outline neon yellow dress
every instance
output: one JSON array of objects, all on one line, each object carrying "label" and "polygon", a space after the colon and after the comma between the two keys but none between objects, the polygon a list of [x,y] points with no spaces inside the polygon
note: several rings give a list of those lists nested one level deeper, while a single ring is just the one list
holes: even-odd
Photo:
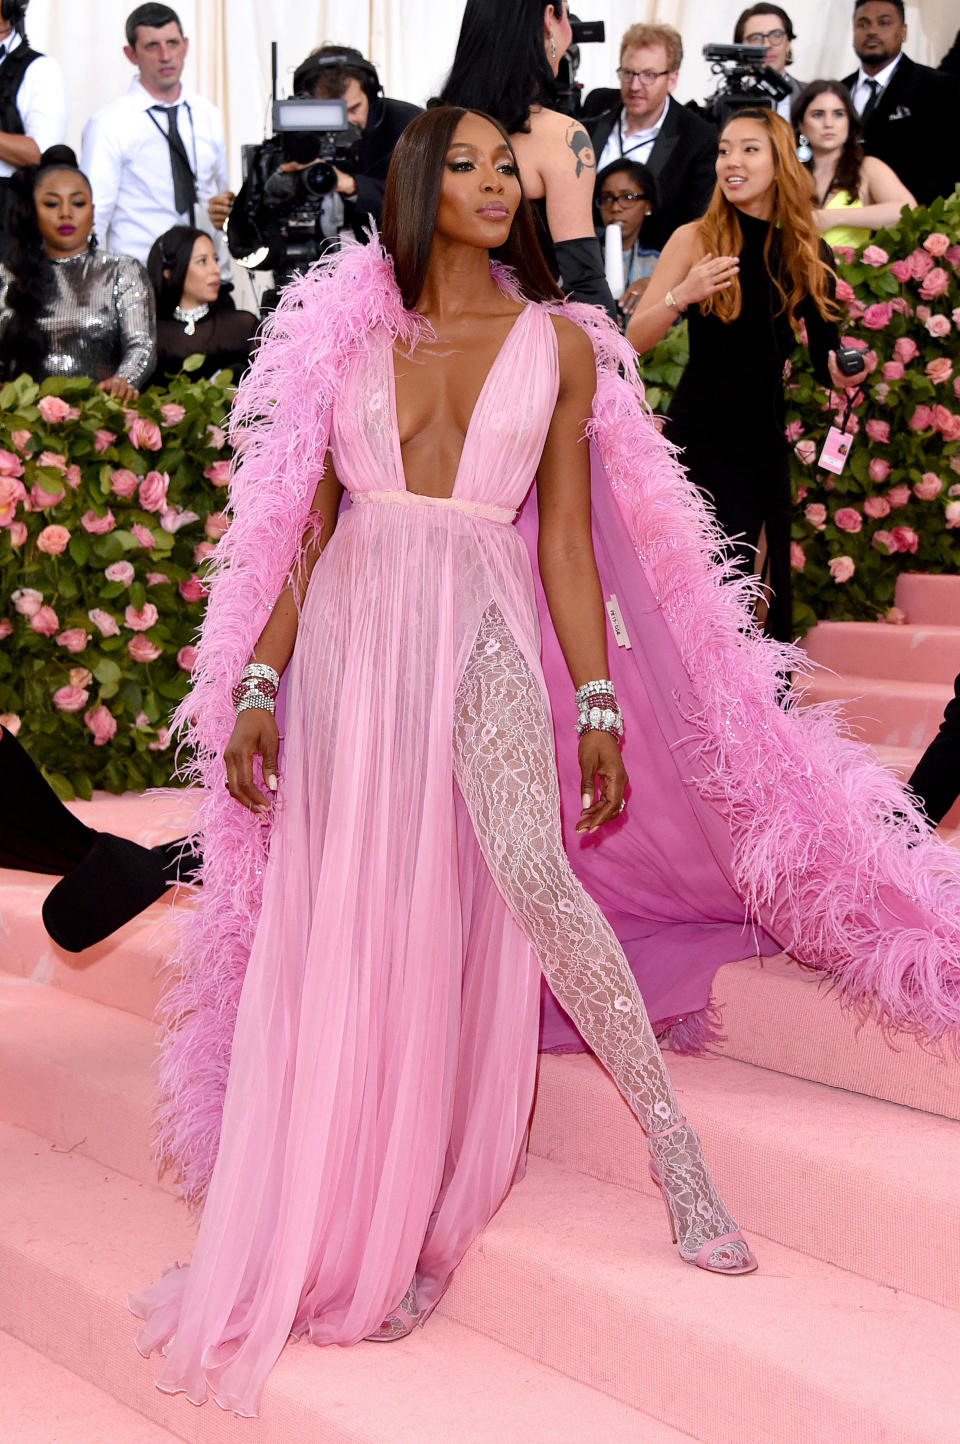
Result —
[{"label": "neon yellow dress", "polygon": [[[858,250],[866,245],[871,234],[870,228],[845,225],[838,225],[823,233],[822,239],[833,248],[839,245],[850,246]],[[863,203],[859,198],[853,197],[845,190],[838,190],[828,197],[823,209],[862,208]]]}]

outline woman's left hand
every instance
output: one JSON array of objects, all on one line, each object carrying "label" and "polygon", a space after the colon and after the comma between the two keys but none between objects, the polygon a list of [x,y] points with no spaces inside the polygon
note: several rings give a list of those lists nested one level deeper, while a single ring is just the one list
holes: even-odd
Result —
[{"label": "woman's left hand", "polygon": [[115,375],[104,380],[98,384],[98,388],[110,395],[115,399],[122,402],[128,402],[137,400],[139,393],[123,376]]},{"label": "woman's left hand", "polygon": [[833,386],[836,391],[858,387],[864,382],[869,373],[863,364],[859,370],[851,375],[847,375],[840,371],[837,365],[835,352],[831,350],[828,355],[828,366]]},{"label": "woman's left hand", "polygon": [[[609,731],[591,730],[581,736],[578,750],[581,771],[582,811],[575,830],[579,833],[592,832],[621,812],[628,778],[622,759],[618,740]],[[595,800],[596,791],[600,796]]]},{"label": "woman's left hand", "polygon": [[618,301],[618,306],[623,315],[628,318],[632,315],[649,284],[650,277],[644,277],[631,282]]}]

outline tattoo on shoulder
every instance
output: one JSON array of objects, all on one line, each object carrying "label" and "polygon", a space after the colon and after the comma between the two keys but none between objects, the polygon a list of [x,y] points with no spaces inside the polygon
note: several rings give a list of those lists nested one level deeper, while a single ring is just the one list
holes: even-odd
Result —
[{"label": "tattoo on shoulder", "polygon": [[576,175],[579,179],[584,169],[595,170],[596,166],[595,155],[590,138],[583,126],[574,121],[568,126],[565,139],[567,144],[573,153],[576,161]]}]

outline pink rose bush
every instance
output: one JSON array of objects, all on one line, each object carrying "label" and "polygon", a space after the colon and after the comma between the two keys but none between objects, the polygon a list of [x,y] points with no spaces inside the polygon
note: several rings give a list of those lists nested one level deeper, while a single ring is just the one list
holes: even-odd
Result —
[{"label": "pink rose bush", "polygon": [[52,701],[55,708],[62,712],[74,713],[82,710],[86,705],[89,699],[89,693],[86,689],[69,684],[60,687],[52,694]]},{"label": "pink rose bush", "polygon": [[846,555],[831,559],[829,566],[830,574],[835,584],[840,584],[849,580],[854,574],[856,568],[852,558]]},{"label": "pink rose bush", "polygon": [[37,404],[37,408],[44,421],[52,425],[61,423],[68,420],[78,420],[81,414],[78,408],[72,407],[61,398],[54,395],[48,395],[41,398]]},{"label": "pink rose bush", "polygon": [[45,527],[37,537],[36,544],[38,550],[52,556],[60,556],[66,549],[70,540],[70,532],[64,527],[54,524]]}]

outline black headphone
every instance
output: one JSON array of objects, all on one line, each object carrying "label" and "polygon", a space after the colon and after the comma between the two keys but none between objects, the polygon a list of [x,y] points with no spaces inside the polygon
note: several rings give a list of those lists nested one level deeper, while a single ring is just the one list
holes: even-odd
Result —
[{"label": "black headphone", "polygon": [[360,82],[371,104],[384,92],[375,66],[363,56],[361,52],[351,47],[344,48],[308,57],[295,71],[293,79],[294,96],[310,96],[313,82],[320,71],[336,67],[360,72],[363,78]]},{"label": "black headphone", "polygon": [[25,18],[29,0],[0,0],[0,15],[2,19],[11,23],[15,29],[21,32],[25,24]]}]

